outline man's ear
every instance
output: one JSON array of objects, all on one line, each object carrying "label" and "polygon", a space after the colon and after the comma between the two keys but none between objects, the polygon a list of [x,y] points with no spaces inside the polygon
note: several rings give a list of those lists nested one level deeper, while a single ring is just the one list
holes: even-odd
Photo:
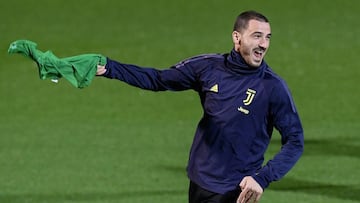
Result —
[{"label": "man's ear", "polygon": [[240,44],[241,38],[241,34],[237,31],[233,31],[232,34],[233,43],[236,44]]}]

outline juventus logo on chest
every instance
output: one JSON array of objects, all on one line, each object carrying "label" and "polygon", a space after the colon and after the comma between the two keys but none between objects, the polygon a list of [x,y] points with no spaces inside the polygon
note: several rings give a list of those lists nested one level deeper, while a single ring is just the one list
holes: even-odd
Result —
[{"label": "juventus logo on chest", "polygon": [[[255,96],[256,92],[255,90],[249,88],[248,90],[247,88],[246,94],[247,96],[243,101],[244,106],[249,106],[252,102]],[[243,113],[247,115],[248,114],[251,112],[247,109],[241,106],[237,108],[238,111]]]},{"label": "juventus logo on chest", "polygon": [[247,94],[247,98],[244,100],[243,101],[244,105],[248,106],[249,105],[250,105],[253,100],[256,93],[256,91],[251,89],[248,89],[246,93]]}]

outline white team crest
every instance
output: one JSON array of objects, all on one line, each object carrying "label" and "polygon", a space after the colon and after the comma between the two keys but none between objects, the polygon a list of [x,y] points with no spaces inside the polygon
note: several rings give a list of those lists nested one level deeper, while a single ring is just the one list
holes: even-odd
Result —
[{"label": "white team crest", "polygon": [[244,105],[248,106],[249,105],[250,105],[253,100],[256,93],[256,91],[249,88],[246,93],[247,94],[247,98],[244,100],[243,101]]},{"label": "white team crest", "polygon": [[[256,92],[255,90],[249,88],[246,92],[247,96],[245,100],[243,100],[243,104],[246,106],[250,105],[252,102],[255,96]],[[247,115],[251,112],[247,109],[241,106],[237,108],[238,111],[243,113]]]}]

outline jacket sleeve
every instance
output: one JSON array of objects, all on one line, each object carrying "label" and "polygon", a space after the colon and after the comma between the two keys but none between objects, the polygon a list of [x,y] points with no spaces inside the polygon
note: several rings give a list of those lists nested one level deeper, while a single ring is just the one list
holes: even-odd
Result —
[{"label": "jacket sleeve", "polygon": [[256,173],[252,175],[255,180],[264,188],[265,188],[273,181],[279,180],[281,178],[293,167],[303,153],[304,141],[303,130],[300,119],[290,93],[285,82],[282,81],[278,86],[273,89],[270,101],[270,112],[273,122],[274,127],[278,130],[281,135],[281,141],[282,145],[281,150]]},{"label": "jacket sleeve", "polygon": [[196,85],[196,75],[193,67],[190,63],[171,67],[171,68],[162,70],[153,68],[143,67],[138,66],[134,65],[126,64],[116,61],[107,58],[106,68],[106,72],[103,76],[108,78],[120,80],[130,85],[143,89],[155,91],[166,91],[164,90],[178,91],[190,89],[194,89]]}]

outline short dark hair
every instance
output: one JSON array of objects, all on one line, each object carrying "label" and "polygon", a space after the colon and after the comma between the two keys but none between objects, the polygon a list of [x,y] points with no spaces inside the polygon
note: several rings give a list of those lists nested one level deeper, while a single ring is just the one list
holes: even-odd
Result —
[{"label": "short dark hair", "polygon": [[262,14],[258,12],[251,10],[243,12],[238,16],[237,17],[234,26],[233,31],[241,31],[247,28],[248,26],[248,22],[251,20],[255,20],[263,22],[269,22],[269,20]]}]

